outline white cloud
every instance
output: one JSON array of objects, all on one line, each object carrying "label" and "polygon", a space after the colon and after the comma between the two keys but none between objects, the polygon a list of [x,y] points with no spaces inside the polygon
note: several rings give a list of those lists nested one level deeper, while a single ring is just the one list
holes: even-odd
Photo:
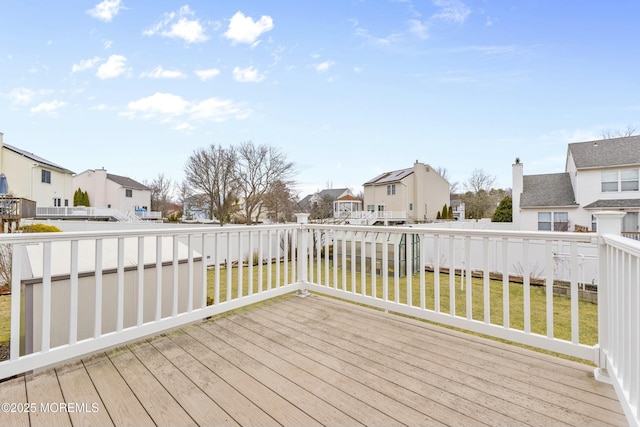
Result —
[{"label": "white cloud", "polygon": [[130,119],[153,119],[165,122],[174,123],[174,130],[190,130],[195,129],[189,121],[204,122],[222,122],[232,118],[239,119],[247,118],[251,114],[250,110],[229,99],[210,98],[200,101],[188,101],[180,96],[168,93],[156,93],[148,97],[129,102],[125,111],[119,114]]},{"label": "white cloud", "polygon": [[324,72],[328,71],[334,64],[335,66],[335,62],[330,60],[327,60],[315,66],[316,71],[321,73]]},{"label": "white cloud", "polygon": [[105,22],[109,22],[117,15],[121,8],[121,0],[103,0],[101,3],[97,4],[94,8],[87,10],[87,13],[93,17]]},{"label": "white cloud", "polygon": [[165,70],[162,66],[158,66],[150,72],[146,73],[141,73],[140,76],[142,78],[156,78],[154,79],[163,78],[173,79],[176,78],[186,78],[185,74],[178,70]]},{"label": "white cloud", "polygon": [[203,81],[205,81],[216,77],[220,74],[220,70],[219,70],[215,68],[209,68],[211,69],[195,70],[194,73]]},{"label": "white cloud", "polygon": [[34,107],[29,110],[33,113],[44,113],[54,115],[57,111],[59,109],[67,105],[67,103],[62,101],[53,101],[51,102],[45,102],[41,103]]},{"label": "white cloud", "polygon": [[111,55],[106,62],[101,65],[98,69],[96,76],[101,79],[106,79],[118,77],[128,71],[126,64],[127,58],[121,55]]},{"label": "white cloud", "polygon": [[188,19],[196,14],[186,5],[175,12],[166,13],[163,19],[152,27],[144,31],[143,35],[149,36],[158,35],[171,38],[179,38],[189,43],[203,42],[209,39],[205,32],[204,28],[200,23],[198,19]]},{"label": "white cloud", "polygon": [[107,50],[112,46],[113,42],[110,40],[106,40],[103,42],[103,46],[105,50]]},{"label": "white cloud", "polygon": [[224,36],[231,40],[233,44],[239,43],[254,44],[260,36],[262,34],[273,29],[273,19],[269,16],[261,16],[259,20],[255,21],[250,17],[246,17],[242,12],[239,11],[231,18],[228,29],[224,34]]},{"label": "white cloud", "polygon": [[418,38],[422,39],[426,39],[429,37],[428,32],[428,27],[427,23],[416,19],[408,20],[409,29],[410,33],[411,33]]},{"label": "white cloud", "polygon": [[433,4],[441,9],[438,13],[434,14],[431,18],[459,23],[463,23],[472,11],[460,0],[433,0]]},{"label": "white cloud", "polygon": [[93,68],[100,60],[100,58],[96,56],[95,57],[83,60],[82,60],[77,64],[73,64],[72,67],[72,73],[83,71]]},{"label": "white cloud", "polygon": [[35,93],[33,90],[26,88],[17,88],[12,90],[9,94],[11,100],[14,105],[28,105],[34,97]]},{"label": "white cloud", "polygon": [[242,82],[252,82],[257,83],[262,81],[267,77],[263,74],[260,74],[258,70],[253,67],[249,66],[250,67],[243,68],[235,67],[233,71],[233,77],[235,81]]},{"label": "white cloud", "polygon": [[238,119],[244,119],[250,115],[250,111],[241,107],[241,106],[228,99],[209,98],[203,101],[198,102],[193,105],[190,112],[193,118],[199,120],[204,120],[208,121],[221,122],[225,121],[231,117]]},{"label": "white cloud", "polygon": [[185,114],[190,103],[179,96],[167,93],[155,93],[154,95],[127,103],[127,110],[123,115],[130,118],[140,117],[147,119],[155,117],[164,117],[179,116]]}]

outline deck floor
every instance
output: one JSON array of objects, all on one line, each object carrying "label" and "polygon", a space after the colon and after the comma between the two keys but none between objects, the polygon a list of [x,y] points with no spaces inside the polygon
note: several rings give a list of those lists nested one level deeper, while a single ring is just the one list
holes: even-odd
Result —
[{"label": "deck floor", "polygon": [[159,425],[164,426],[212,425],[307,426],[322,425],[337,426],[454,425],[549,426],[624,425],[628,424],[612,387],[594,380],[592,367],[315,295],[305,298],[289,296],[59,366],[0,383],[0,403],[28,404],[34,413],[0,413],[0,425],[51,426]]}]

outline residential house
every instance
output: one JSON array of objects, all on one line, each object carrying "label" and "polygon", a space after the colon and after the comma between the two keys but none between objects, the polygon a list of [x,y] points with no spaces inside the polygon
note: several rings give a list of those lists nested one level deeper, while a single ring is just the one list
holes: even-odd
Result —
[{"label": "residential house", "polygon": [[514,228],[518,230],[595,231],[596,227],[593,212],[604,210],[615,210],[625,212],[623,220],[623,231],[638,232],[638,214],[640,210],[639,174],[640,166],[640,136],[624,137],[568,144],[565,172],[539,175],[523,175],[523,165],[518,158],[512,168],[513,176],[513,214]]},{"label": "residential house", "polygon": [[73,187],[75,192],[78,188],[88,193],[90,203],[92,207],[116,209],[122,212],[130,212],[149,211],[151,204],[151,190],[144,185],[130,178],[122,176],[107,173],[105,168],[93,170],[87,170],[73,177]]},{"label": "residential house", "polygon": [[398,218],[402,218],[405,212],[406,222],[426,222],[435,220],[444,205],[450,203],[450,184],[428,164],[420,163],[416,160],[413,167],[383,173],[364,183],[364,201],[367,211],[374,212],[390,211],[397,212]]},{"label": "residential house", "polygon": [[73,172],[63,167],[32,153],[8,144],[4,143],[3,134],[0,132],[0,173],[4,173],[8,187],[8,193],[14,197],[34,201],[38,207],[72,206],[74,189],[72,183]]},{"label": "residential house", "polygon": [[337,189],[324,189],[315,193],[307,195],[298,204],[303,211],[311,213],[312,219],[338,218],[349,217],[352,212],[358,212],[362,210],[362,202],[352,194],[351,190],[347,188],[339,188]]}]

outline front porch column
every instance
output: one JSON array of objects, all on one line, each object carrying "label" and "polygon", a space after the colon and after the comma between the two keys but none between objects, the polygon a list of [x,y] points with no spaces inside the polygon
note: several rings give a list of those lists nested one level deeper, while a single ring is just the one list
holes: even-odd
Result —
[{"label": "front porch column", "polygon": [[598,366],[594,373],[597,380],[609,383],[611,382],[607,372],[607,360],[606,356],[609,341],[608,296],[610,287],[616,285],[613,283],[609,283],[609,266],[606,247],[601,236],[606,234],[621,235],[622,225],[622,219],[625,215],[625,212],[615,211],[604,211],[594,213],[597,222],[598,246],[598,338],[599,342],[596,357]]}]

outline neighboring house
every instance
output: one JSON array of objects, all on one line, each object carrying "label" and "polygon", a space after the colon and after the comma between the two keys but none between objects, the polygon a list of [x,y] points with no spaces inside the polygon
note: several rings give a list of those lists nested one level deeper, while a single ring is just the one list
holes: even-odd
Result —
[{"label": "neighboring house", "polygon": [[195,195],[194,196],[190,196],[184,199],[183,206],[183,213],[182,220],[185,222],[217,222],[217,218],[209,218],[209,212],[208,207],[204,205],[203,201],[204,197]]},{"label": "neighboring house", "polygon": [[87,170],[73,177],[73,185],[74,191],[79,188],[88,193],[90,203],[91,207],[115,209],[124,212],[149,211],[151,203],[151,190],[144,185],[130,178],[118,175],[110,174],[104,169]]},{"label": "neighboring house", "polygon": [[5,174],[8,185],[8,193],[15,197],[35,201],[37,207],[45,207],[68,206],[72,205],[74,189],[72,183],[73,172],[39,156],[3,142],[3,133],[0,133],[0,172]]},{"label": "neighboring house", "polygon": [[450,205],[450,184],[429,165],[416,161],[413,167],[384,173],[364,183],[364,201],[367,211],[374,212],[389,211],[401,213],[406,213],[407,222],[425,222],[435,220],[438,213],[445,204]]},{"label": "neighboring house", "polygon": [[623,231],[638,232],[638,214],[640,210],[639,172],[640,168],[640,136],[624,137],[568,144],[565,172],[539,175],[523,175],[523,165],[518,158],[513,166],[513,214],[514,228],[518,230],[595,231],[594,212],[604,210],[614,210],[626,212],[623,222]]},{"label": "neighboring house", "polygon": [[457,199],[452,199],[450,203],[450,205],[453,209],[453,219],[457,221],[464,221],[466,217],[465,207],[465,203],[461,201],[463,200]]},{"label": "neighboring house", "polygon": [[311,213],[311,219],[348,217],[350,213],[362,210],[362,202],[353,195],[350,189],[346,188],[341,188],[337,189],[324,189],[315,193],[308,195],[301,200],[298,204],[302,211]]}]

